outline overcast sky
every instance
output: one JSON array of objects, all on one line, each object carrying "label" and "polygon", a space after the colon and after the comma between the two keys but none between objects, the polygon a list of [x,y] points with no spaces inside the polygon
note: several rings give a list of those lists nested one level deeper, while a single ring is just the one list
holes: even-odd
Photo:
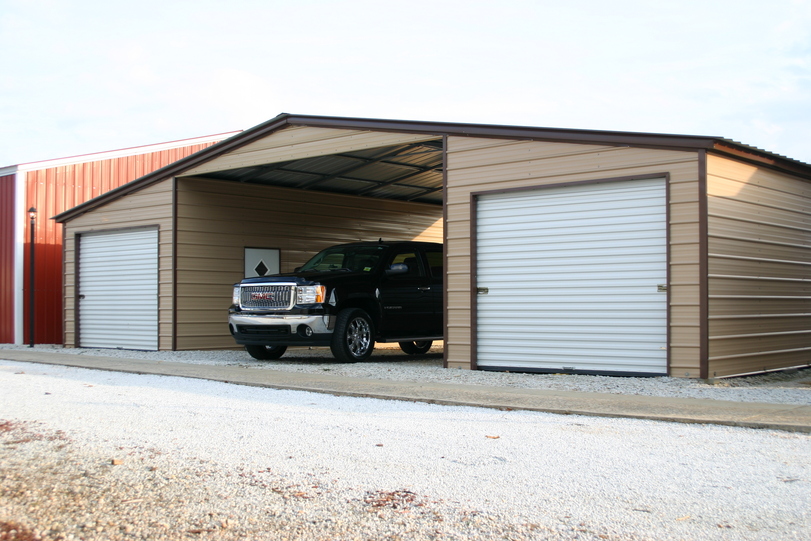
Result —
[{"label": "overcast sky", "polygon": [[0,0],[0,166],[164,142],[249,128],[282,113],[461,122],[721,136],[811,163],[811,0],[613,0],[443,0],[396,2],[381,0],[139,0]]}]

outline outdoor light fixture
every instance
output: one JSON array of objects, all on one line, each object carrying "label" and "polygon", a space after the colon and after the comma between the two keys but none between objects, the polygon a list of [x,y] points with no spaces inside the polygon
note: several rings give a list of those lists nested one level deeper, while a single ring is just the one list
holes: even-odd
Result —
[{"label": "outdoor light fixture", "polygon": [[28,210],[30,221],[30,253],[29,270],[30,274],[29,283],[29,339],[30,337],[29,347],[33,348],[35,340],[35,290],[34,286],[35,276],[35,249],[36,227],[36,208],[32,207]]}]

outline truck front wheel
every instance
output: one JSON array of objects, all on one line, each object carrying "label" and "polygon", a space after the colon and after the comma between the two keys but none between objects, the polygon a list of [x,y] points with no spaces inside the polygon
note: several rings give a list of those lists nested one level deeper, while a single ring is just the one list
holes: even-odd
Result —
[{"label": "truck front wheel", "polygon": [[245,348],[250,355],[255,359],[260,360],[275,360],[280,358],[287,350],[287,346],[274,346],[252,345],[246,345]]},{"label": "truck front wheel", "polygon": [[337,360],[343,362],[351,362],[364,361],[370,357],[374,348],[374,330],[372,320],[364,310],[356,308],[342,310],[338,315],[331,343],[331,351]]}]

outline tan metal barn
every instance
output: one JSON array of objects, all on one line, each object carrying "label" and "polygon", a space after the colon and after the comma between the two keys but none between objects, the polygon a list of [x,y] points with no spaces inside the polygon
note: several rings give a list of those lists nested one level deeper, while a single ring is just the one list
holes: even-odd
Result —
[{"label": "tan metal barn", "polygon": [[811,165],[721,138],[712,137],[323,117],[284,114],[55,217],[65,225],[65,345],[154,349],[234,348],[225,321],[232,283],[244,277],[249,248],[275,252],[282,272],[301,264],[314,252],[333,243],[381,238],[445,241],[445,367],[456,368],[711,378],[811,365]]}]

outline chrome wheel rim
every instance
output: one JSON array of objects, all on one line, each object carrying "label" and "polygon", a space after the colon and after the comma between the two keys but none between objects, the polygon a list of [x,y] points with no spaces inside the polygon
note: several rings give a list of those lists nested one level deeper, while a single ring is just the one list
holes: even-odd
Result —
[{"label": "chrome wheel rim", "polygon": [[371,342],[371,331],[369,323],[363,318],[359,317],[352,320],[349,325],[347,331],[347,345],[350,352],[354,357],[361,357],[368,349]]}]

